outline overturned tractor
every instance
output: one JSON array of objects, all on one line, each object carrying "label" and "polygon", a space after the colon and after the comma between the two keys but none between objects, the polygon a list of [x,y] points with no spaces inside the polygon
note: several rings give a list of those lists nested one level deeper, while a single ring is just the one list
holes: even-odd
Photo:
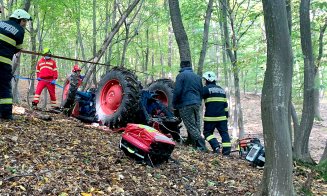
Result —
[{"label": "overturned tractor", "polygon": [[81,79],[77,76],[73,74],[66,81],[64,87],[61,106],[65,109],[67,114],[79,119],[84,122],[97,122],[111,128],[119,128],[124,127],[129,123],[136,123],[148,125],[153,127],[165,134],[170,135],[176,140],[180,141],[179,130],[181,120],[173,114],[172,99],[174,82],[169,79],[160,79],[153,82],[144,89],[134,73],[124,68],[115,67],[108,72],[100,81],[98,89],[90,89],[84,92],[77,90],[81,83]]}]

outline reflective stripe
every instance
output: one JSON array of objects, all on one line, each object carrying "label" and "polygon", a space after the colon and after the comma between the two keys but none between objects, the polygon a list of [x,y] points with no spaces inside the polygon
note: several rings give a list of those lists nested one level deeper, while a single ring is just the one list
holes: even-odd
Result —
[{"label": "reflective stripe", "polygon": [[16,46],[16,41],[13,39],[3,34],[0,34],[0,40],[4,41],[5,42],[6,42],[11,45]]},{"label": "reflective stripe", "polygon": [[38,70],[36,70],[36,73],[41,72]]},{"label": "reflective stripe", "polygon": [[218,117],[204,117],[204,121],[222,121],[227,120],[226,116],[222,116]]},{"label": "reflective stripe", "polygon": [[40,97],[40,95],[36,94],[35,93],[34,97]]},{"label": "reflective stripe", "polygon": [[225,147],[231,147],[231,143],[230,142],[226,142],[224,143],[223,141],[222,146]]},{"label": "reflective stripe", "polygon": [[0,62],[1,62],[11,65],[12,63],[11,59],[1,56],[0,57]]},{"label": "reflective stripe", "polygon": [[52,69],[55,71],[57,71],[57,68]]},{"label": "reflective stripe", "polygon": [[16,45],[17,50],[18,49],[22,49],[23,47],[23,45],[21,43],[20,45]]},{"label": "reflective stripe", "polygon": [[140,128],[144,128],[145,129],[149,132],[157,132],[157,130],[151,127],[144,125],[138,125]]},{"label": "reflective stripe", "polygon": [[225,112],[228,112],[228,108],[225,108]]},{"label": "reflective stripe", "polygon": [[33,101],[34,100],[35,101],[39,101],[41,99],[39,98],[34,97]]},{"label": "reflective stripe", "polygon": [[211,135],[206,138],[206,139],[208,142],[213,139],[215,139],[215,136],[213,135]]},{"label": "reflective stripe", "polygon": [[44,64],[53,65],[53,63],[51,62],[47,62]]},{"label": "reflective stripe", "polygon": [[0,99],[0,104],[12,104],[13,103],[13,99],[11,98],[2,98],[4,99]]},{"label": "reflective stripe", "polygon": [[39,68],[41,69],[40,70],[44,69],[45,68],[52,70],[53,70],[53,68],[48,66],[43,66]]},{"label": "reflective stripe", "polygon": [[128,147],[127,148],[128,152],[133,153],[131,154],[135,153],[135,151]]},{"label": "reflective stripe", "polygon": [[51,101],[52,104],[56,104],[56,101]]},{"label": "reflective stripe", "polygon": [[227,98],[219,97],[213,97],[205,99],[205,103],[212,102],[227,102]]}]

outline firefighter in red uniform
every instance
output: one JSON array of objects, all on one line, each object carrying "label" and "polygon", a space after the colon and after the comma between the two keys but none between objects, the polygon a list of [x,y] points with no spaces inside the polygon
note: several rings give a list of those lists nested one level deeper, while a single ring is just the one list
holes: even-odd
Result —
[{"label": "firefighter in red uniform", "polygon": [[40,97],[42,91],[45,87],[48,89],[50,96],[51,102],[51,106],[52,108],[56,107],[56,99],[55,88],[56,80],[58,77],[58,73],[56,63],[51,57],[51,52],[49,48],[44,48],[43,53],[44,57],[41,58],[38,62],[36,68],[37,80],[39,81],[35,92],[34,99],[32,103],[32,104],[35,109],[38,103],[39,103]]},{"label": "firefighter in red uniform", "polygon": [[206,84],[203,88],[203,98],[205,101],[205,109],[206,107],[204,118],[204,127],[203,134],[205,138],[209,143],[215,153],[219,153],[220,145],[217,139],[213,134],[216,127],[222,139],[222,155],[229,155],[231,150],[231,145],[230,138],[228,132],[227,120],[228,118],[228,106],[225,92],[220,86],[216,85],[216,77],[215,73],[210,71],[203,74],[203,78],[206,80]]},{"label": "firefighter in red uniform", "polygon": [[22,45],[24,38],[25,28],[28,20],[31,20],[31,16],[23,9],[17,9],[10,15],[9,20],[4,21],[0,21],[0,71],[1,75],[0,80],[0,119],[10,120],[14,119],[12,113],[12,102],[13,104],[12,95],[12,89],[11,85],[12,73],[12,59],[14,55],[22,49]]},{"label": "firefighter in red uniform", "polygon": [[[79,86],[81,85],[84,78],[85,77],[81,75],[81,68],[76,64],[75,64],[72,70],[72,73],[70,77],[77,77],[78,82],[78,86]],[[70,80],[72,80],[71,78]]]}]

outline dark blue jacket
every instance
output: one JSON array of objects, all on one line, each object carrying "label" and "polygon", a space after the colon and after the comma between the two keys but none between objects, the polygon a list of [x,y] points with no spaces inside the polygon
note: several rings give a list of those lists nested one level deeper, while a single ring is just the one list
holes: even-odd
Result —
[{"label": "dark blue jacket", "polygon": [[203,98],[205,102],[206,109],[205,110],[204,121],[220,121],[227,120],[229,114],[228,113],[228,105],[226,97],[226,94],[224,90],[214,82],[212,82],[203,87]]},{"label": "dark blue jacket", "polygon": [[181,68],[180,73],[177,75],[175,84],[173,100],[173,105],[175,109],[179,109],[186,106],[191,105],[201,105],[202,101],[202,81],[201,77],[194,73],[191,67],[183,67],[185,68]]},{"label": "dark blue jacket", "polygon": [[9,20],[7,21],[0,21],[0,62],[5,64],[9,64],[10,65],[14,54],[18,52],[22,47],[22,45],[24,37],[24,29],[14,20]]}]

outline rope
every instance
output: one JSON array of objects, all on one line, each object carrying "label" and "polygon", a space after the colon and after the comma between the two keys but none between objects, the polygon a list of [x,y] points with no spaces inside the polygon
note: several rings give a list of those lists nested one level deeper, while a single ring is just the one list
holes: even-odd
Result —
[{"label": "rope", "polygon": [[[117,67],[118,66],[102,63],[96,62],[83,60],[71,58],[54,55],[51,55],[51,57],[61,59],[67,60],[80,62],[93,64],[107,66],[113,67]],[[42,53],[32,52],[34,51],[21,50],[22,53],[35,55],[39,56],[43,56],[43,54]],[[151,74],[145,72],[134,70],[135,72],[144,74],[146,75],[158,77],[157,75]]]},{"label": "rope", "polygon": [[174,133],[178,134],[179,138],[180,136],[181,142],[185,142],[185,140],[181,135],[181,134],[176,131],[174,131],[168,128],[161,122],[156,122],[160,125],[161,125],[169,131]]},{"label": "rope", "polygon": [[[17,75],[12,76],[16,79],[29,80],[38,80],[34,78],[25,77]],[[62,89],[63,89],[63,86],[62,86],[58,84],[53,84]],[[43,79],[39,79],[42,81],[51,82],[51,81]]]}]

